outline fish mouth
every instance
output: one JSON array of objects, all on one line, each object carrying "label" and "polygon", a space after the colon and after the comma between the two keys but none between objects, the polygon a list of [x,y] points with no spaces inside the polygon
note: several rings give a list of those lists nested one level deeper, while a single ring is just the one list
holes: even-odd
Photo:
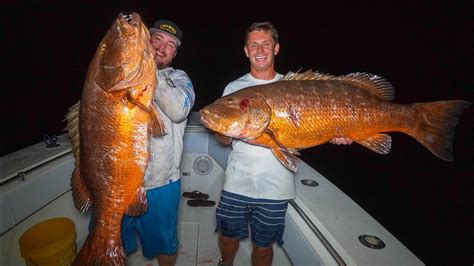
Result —
[{"label": "fish mouth", "polygon": [[201,124],[208,128],[212,128],[212,127],[215,123],[216,118],[207,110],[203,109],[199,111],[200,116],[200,120]]},{"label": "fish mouth", "polygon": [[141,24],[141,19],[140,15],[136,13],[126,14],[120,13],[119,16],[120,20],[122,20],[126,22],[132,26],[136,27]]}]

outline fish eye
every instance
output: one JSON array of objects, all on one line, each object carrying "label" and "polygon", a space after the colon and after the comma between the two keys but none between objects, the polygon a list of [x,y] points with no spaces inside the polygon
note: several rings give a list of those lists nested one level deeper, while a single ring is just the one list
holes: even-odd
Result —
[{"label": "fish eye", "polygon": [[228,98],[226,101],[227,104],[233,104],[234,103],[234,99],[232,98]]}]

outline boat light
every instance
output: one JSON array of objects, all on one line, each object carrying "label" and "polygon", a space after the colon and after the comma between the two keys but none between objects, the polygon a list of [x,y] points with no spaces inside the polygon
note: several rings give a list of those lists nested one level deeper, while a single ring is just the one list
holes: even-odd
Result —
[{"label": "boat light", "polygon": [[385,246],[384,242],[382,240],[375,236],[367,235],[360,235],[358,238],[359,240],[363,245],[373,249],[383,249]]}]

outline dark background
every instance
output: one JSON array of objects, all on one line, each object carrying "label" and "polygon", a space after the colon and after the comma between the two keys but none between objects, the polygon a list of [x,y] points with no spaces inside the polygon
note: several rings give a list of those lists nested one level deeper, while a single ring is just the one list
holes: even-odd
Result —
[{"label": "dark background", "polygon": [[[350,1],[306,1],[281,2],[241,1],[235,4],[222,1],[213,4],[200,1],[119,1],[96,3],[92,1],[69,2],[51,1],[6,2],[1,5],[3,85],[1,90],[0,156],[42,141],[43,134],[62,134],[65,125],[63,119],[67,109],[79,99],[88,65],[101,39],[119,13],[138,12],[149,27],[157,18],[172,19],[183,29],[184,35],[174,66],[186,71],[194,83],[197,102],[192,110],[197,111],[220,96],[226,84],[248,72],[249,64],[243,52],[244,31],[252,22],[270,20],[279,30],[281,47],[276,66],[279,73],[311,69],[336,75],[358,72],[367,72],[383,76],[392,83],[396,91],[395,102],[407,103],[454,99],[473,100],[473,1],[374,1],[370,2]],[[473,265],[473,168],[474,106],[464,114],[456,132],[454,141],[455,163],[440,160],[411,138],[401,133],[390,133],[393,139],[390,155],[379,155],[357,144],[346,147],[328,144],[302,151],[302,158],[329,179],[367,211],[427,265]]]}]

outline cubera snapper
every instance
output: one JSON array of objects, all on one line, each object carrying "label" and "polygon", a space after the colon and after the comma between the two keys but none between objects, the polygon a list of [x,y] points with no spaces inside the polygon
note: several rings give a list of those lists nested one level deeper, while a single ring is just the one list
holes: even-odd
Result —
[{"label": "cubera snapper", "polygon": [[454,100],[407,104],[399,104],[391,102],[394,98],[394,90],[391,84],[383,78],[372,74],[362,73],[354,73],[342,76],[336,76],[308,71],[304,73],[289,73],[277,82],[245,88],[220,98],[213,103],[200,110],[201,122],[204,126],[217,133],[253,144],[270,148],[275,156],[290,170],[297,171],[296,162],[298,151],[325,143],[333,138],[349,138],[377,153],[388,154],[391,148],[391,137],[383,132],[402,132],[412,137],[442,160],[453,161],[453,141],[455,129],[463,112],[472,103],[461,100]]},{"label": "cubera snapper", "polygon": [[75,265],[125,265],[126,259],[121,239],[121,221],[124,214],[134,216],[143,213],[147,207],[144,176],[149,156],[149,135],[159,136],[165,133],[162,123],[152,104],[156,86],[154,51],[151,45],[149,32],[137,13],[129,15],[120,14],[103,38],[89,66],[80,102],[72,107],[67,115],[68,124],[66,128],[69,132],[73,148],[76,165],[72,175],[71,182],[74,203],[77,209],[84,213],[92,206],[91,229],[74,262]]}]

